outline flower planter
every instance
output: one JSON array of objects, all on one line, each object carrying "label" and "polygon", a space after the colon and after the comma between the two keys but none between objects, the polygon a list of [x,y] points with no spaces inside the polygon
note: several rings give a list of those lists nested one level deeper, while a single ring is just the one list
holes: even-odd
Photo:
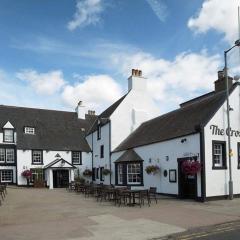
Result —
[{"label": "flower planter", "polygon": [[92,171],[88,169],[85,169],[83,173],[83,176],[88,177],[92,177]]},{"label": "flower planter", "polygon": [[111,170],[109,169],[103,169],[102,172],[103,175],[106,176],[111,174]]},{"label": "flower planter", "polygon": [[146,167],[145,170],[147,174],[152,174],[153,175],[157,174],[160,170],[160,167],[156,165],[150,165]]},{"label": "flower planter", "polygon": [[185,162],[184,160],[181,166],[182,170],[182,172],[186,175],[194,176],[195,175],[199,172],[200,172],[202,167],[201,168],[201,163],[198,161],[185,160]]}]

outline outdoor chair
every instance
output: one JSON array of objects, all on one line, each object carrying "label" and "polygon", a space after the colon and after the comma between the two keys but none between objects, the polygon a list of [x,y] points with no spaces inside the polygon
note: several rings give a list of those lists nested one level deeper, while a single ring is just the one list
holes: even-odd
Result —
[{"label": "outdoor chair", "polygon": [[143,204],[145,204],[145,199],[147,202],[149,207],[150,207],[150,203],[149,190],[141,190],[140,195],[141,204],[145,205]]},{"label": "outdoor chair", "polygon": [[149,192],[149,200],[151,204],[151,199],[154,199],[157,205],[157,188],[155,187],[150,187]]}]

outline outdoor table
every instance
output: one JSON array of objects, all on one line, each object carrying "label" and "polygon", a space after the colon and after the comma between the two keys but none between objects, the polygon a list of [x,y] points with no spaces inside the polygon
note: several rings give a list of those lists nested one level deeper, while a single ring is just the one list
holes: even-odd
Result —
[{"label": "outdoor table", "polygon": [[[129,202],[128,205],[131,206],[137,205],[141,205],[140,200],[141,202],[140,196],[141,192],[147,190],[145,189],[135,189],[133,190],[122,190],[122,192],[126,194],[127,195],[128,195]],[[139,197],[139,203],[136,203],[136,198],[137,194]]]}]

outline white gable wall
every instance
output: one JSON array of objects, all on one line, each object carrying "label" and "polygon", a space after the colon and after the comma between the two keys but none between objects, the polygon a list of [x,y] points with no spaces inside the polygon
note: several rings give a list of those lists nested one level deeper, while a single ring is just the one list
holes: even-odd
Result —
[{"label": "white gable wall", "polygon": [[159,116],[159,109],[156,105],[152,99],[152,97],[145,92],[132,89],[124,99],[118,107],[110,117],[111,121],[111,150],[113,150],[131,133],[142,123],[146,121],[155,117]]},{"label": "white gable wall", "polygon": [[[205,160],[206,182],[206,197],[216,196],[223,195],[228,195],[229,168],[228,153],[227,135],[213,135],[210,126],[212,125],[216,125],[226,133],[227,125],[227,115],[226,110],[227,106],[226,102],[220,108],[214,116],[208,123],[204,128],[205,136]],[[226,141],[227,168],[226,170],[216,170],[212,169],[212,140]],[[238,85],[230,96],[229,100],[231,108],[233,108],[233,111],[230,111],[230,125],[233,130],[240,131],[240,88]],[[237,169],[237,157],[238,159],[237,150],[237,143],[240,142],[240,138],[233,135],[231,138],[231,146],[233,150],[232,165],[232,170],[234,194],[240,194],[240,169]]]}]

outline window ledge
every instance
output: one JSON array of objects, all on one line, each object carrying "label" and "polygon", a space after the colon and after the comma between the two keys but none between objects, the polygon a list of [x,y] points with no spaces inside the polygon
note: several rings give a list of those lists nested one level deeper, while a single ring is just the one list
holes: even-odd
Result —
[{"label": "window ledge", "polygon": [[226,166],[222,167],[217,167],[213,166],[212,169],[213,170],[227,170],[227,167]]}]

